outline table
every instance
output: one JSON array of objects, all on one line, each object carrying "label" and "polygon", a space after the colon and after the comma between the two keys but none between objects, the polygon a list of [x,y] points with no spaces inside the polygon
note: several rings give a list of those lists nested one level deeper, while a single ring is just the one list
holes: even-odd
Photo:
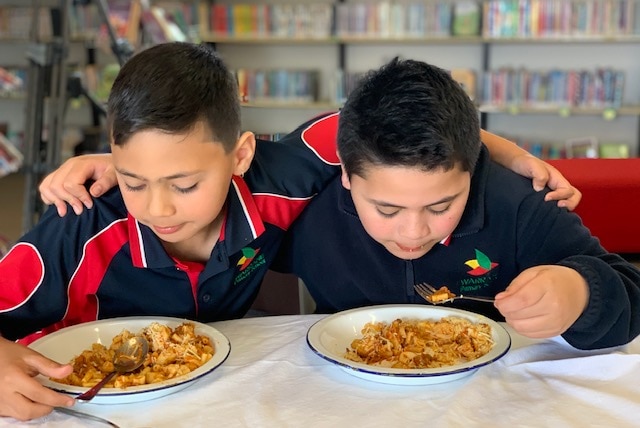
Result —
[{"label": "table", "polygon": [[[251,318],[211,323],[231,340],[231,354],[225,363],[209,375],[178,393],[142,403],[115,405],[78,404],[82,411],[108,418],[123,428],[232,427],[431,427],[635,427],[640,427],[640,338],[625,347],[598,351],[580,351],[572,348],[563,339],[529,340],[511,331],[514,344],[508,354],[496,363],[481,368],[471,376],[448,383],[423,386],[402,386],[377,383],[355,377],[314,354],[306,345],[306,332],[311,325],[323,317],[318,314]],[[46,417],[25,424],[9,418],[0,418],[0,427],[97,427],[101,425],[54,412]]]}]

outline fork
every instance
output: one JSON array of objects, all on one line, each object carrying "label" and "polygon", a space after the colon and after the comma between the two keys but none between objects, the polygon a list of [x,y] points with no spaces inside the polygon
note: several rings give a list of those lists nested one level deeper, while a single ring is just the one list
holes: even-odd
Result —
[{"label": "fork", "polygon": [[114,428],[120,428],[118,425],[104,418],[82,412],[66,407],[55,407],[54,410],[65,414],[85,419],[91,420],[102,423]]},{"label": "fork", "polygon": [[414,284],[414,290],[423,298],[428,302],[434,304],[434,305],[451,302],[458,299],[464,299],[491,303],[495,301],[495,298],[476,296],[457,295],[448,299],[435,302],[430,299],[435,294],[437,290],[432,286],[426,283]]}]

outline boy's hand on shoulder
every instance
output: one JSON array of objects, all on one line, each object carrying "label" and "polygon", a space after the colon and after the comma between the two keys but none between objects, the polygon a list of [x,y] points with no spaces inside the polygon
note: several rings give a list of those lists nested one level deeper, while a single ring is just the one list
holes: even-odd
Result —
[{"label": "boy's hand on shoulder", "polygon": [[38,374],[59,378],[64,377],[72,372],[72,367],[68,365],[62,365],[46,358],[27,347],[7,340],[0,337],[0,416],[7,416],[24,421],[44,416],[52,411],[53,407],[60,406],[72,406],[74,402],[73,398],[45,387],[34,378]]},{"label": "boy's hand on shoulder", "polygon": [[496,295],[495,306],[505,318],[506,322],[518,333],[531,338],[548,338],[562,334],[577,320],[587,306],[589,295],[587,283],[577,271],[566,267],[554,265],[544,265],[530,268],[525,270],[516,277],[505,291]]},{"label": "boy's hand on shoulder", "polygon": [[544,197],[546,201],[558,200],[558,206],[566,208],[571,211],[574,210],[579,203],[582,196],[581,192],[568,181],[557,168],[530,154],[516,156],[513,160],[512,169],[521,175],[531,178],[533,182],[533,186],[536,191],[540,191],[546,186],[552,190]]},{"label": "boy's hand on shoulder", "polygon": [[[39,186],[40,196],[44,203],[48,205],[55,205],[60,216],[66,215],[67,209],[66,203],[70,204],[74,212],[78,215],[82,213],[83,206],[89,209],[93,206],[92,197],[98,197],[117,184],[115,173],[110,154],[95,154],[93,155],[84,155],[71,158],[66,161],[57,169],[45,177]],[[87,192],[84,184],[89,180],[95,181]]]}]

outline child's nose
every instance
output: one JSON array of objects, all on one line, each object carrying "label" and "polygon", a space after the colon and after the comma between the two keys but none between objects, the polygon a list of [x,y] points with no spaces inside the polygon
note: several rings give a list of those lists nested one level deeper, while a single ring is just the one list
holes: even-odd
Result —
[{"label": "child's nose", "polygon": [[429,235],[430,231],[428,223],[422,214],[416,214],[410,215],[401,223],[401,235],[406,238],[409,239],[419,240],[424,238]]},{"label": "child's nose", "polygon": [[155,217],[164,217],[169,216],[175,213],[175,208],[173,204],[170,196],[168,192],[158,189],[150,192],[150,197],[148,207],[149,214]]}]

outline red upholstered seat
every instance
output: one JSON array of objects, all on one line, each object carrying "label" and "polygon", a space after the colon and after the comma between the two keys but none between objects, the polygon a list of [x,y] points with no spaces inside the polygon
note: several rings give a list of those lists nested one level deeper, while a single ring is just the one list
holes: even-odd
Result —
[{"label": "red upholstered seat", "polygon": [[570,159],[552,160],[548,162],[559,169],[567,179],[582,192],[583,197],[575,212],[582,218],[584,225],[589,228],[592,234],[600,239],[601,243],[608,251],[616,253],[640,253],[640,158],[628,159]]}]

